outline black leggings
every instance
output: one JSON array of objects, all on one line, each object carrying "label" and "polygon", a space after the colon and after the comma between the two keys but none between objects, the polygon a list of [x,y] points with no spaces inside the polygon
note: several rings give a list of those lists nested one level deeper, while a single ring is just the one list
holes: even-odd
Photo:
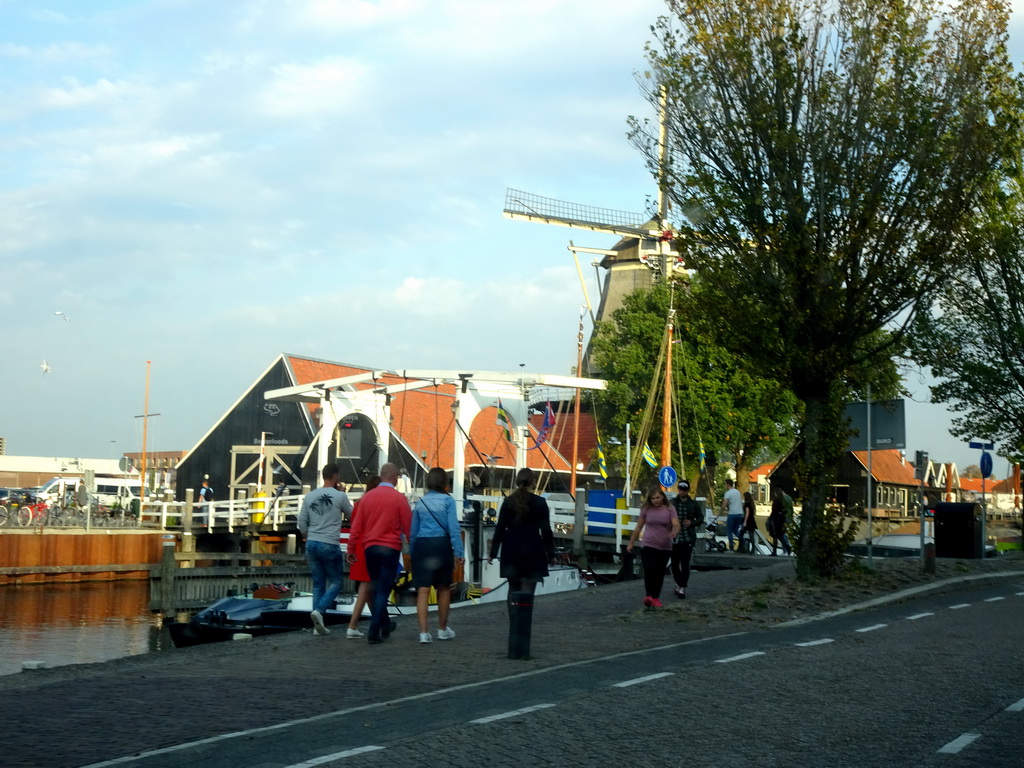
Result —
[{"label": "black leggings", "polygon": [[659,600],[664,581],[665,572],[672,554],[672,550],[664,550],[647,547],[641,547],[641,561],[643,565],[646,595]]},{"label": "black leggings", "polygon": [[694,545],[687,542],[678,542],[673,544],[671,568],[672,573],[676,586],[684,589],[688,586],[688,582],[690,574],[690,564]]}]

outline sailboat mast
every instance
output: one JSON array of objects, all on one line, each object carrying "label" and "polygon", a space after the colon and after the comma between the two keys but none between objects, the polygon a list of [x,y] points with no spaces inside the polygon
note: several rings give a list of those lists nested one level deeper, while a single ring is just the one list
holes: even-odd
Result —
[{"label": "sailboat mast", "polygon": [[671,403],[672,381],[672,354],[673,322],[671,312],[666,329],[666,337],[665,372],[663,398],[662,438],[661,447],[661,466],[671,466]]},{"label": "sailboat mast", "polygon": [[[575,390],[574,421],[572,457],[572,463],[570,475],[570,493],[575,500],[576,494],[576,476],[578,460],[578,445],[581,399],[581,391],[578,386]],[[578,330],[577,347],[577,361],[576,376],[582,376],[582,363],[584,328],[583,319],[583,308],[581,308]]]},{"label": "sailboat mast", "polygon": [[150,378],[151,361],[146,360],[146,378],[144,403],[141,466],[140,504],[144,504],[146,500],[146,482],[147,460],[147,438],[149,409],[148,402],[149,398]]}]

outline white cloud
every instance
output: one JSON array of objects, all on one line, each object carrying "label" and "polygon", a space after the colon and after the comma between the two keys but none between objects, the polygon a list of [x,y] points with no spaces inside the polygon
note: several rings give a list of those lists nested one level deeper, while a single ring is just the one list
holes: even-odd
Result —
[{"label": "white cloud", "polygon": [[74,60],[84,60],[100,58],[110,54],[109,46],[103,45],[87,45],[75,42],[59,42],[40,47],[35,47],[23,44],[0,43],[0,57],[26,60],[49,64],[64,63]]},{"label": "white cloud", "polygon": [[273,77],[262,96],[263,105],[268,113],[280,117],[294,120],[327,115],[352,108],[362,91],[362,87],[369,68],[361,62],[343,57],[335,57],[308,64],[285,63],[273,67]]},{"label": "white cloud", "polygon": [[124,82],[115,82],[102,78],[91,84],[82,84],[74,78],[69,78],[64,87],[48,87],[41,90],[38,97],[38,103],[44,107],[62,108],[101,107],[108,106],[113,102],[139,96],[140,90],[137,86]]}]

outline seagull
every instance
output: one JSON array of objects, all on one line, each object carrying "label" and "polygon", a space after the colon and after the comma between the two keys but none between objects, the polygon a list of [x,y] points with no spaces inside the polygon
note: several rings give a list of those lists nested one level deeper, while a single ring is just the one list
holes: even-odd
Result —
[{"label": "seagull", "polygon": [[45,358],[40,366],[45,376],[51,369]]},{"label": "seagull", "polygon": [[59,311],[55,311],[55,315],[57,316],[61,316],[62,317],[69,323],[71,322],[69,317],[62,311],[57,310]]}]

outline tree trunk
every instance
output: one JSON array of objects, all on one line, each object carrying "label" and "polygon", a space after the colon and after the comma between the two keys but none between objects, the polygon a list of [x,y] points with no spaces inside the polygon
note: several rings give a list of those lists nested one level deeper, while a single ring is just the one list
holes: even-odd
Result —
[{"label": "tree trunk", "polygon": [[840,399],[832,394],[839,388],[836,384],[816,388],[816,392],[804,395],[805,415],[801,441],[797,450],[797,462],[795,474],[797,490],[802,499],[797,554],[797,576],[802,580],[829,575],[832,569],[831,563],[826,562],[828,547],[822,538],[825,509],[838,461],[847,444],[846,430],[842,428],[842,409]]}]

